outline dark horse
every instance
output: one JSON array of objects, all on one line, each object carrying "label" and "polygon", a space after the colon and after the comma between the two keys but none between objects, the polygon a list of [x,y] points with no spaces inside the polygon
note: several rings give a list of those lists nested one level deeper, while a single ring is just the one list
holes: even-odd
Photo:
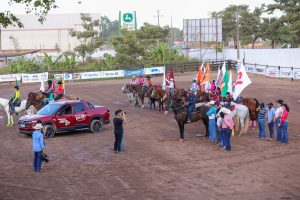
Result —
[{"label": "dark horse", "polygon": [[242,104],[248,107],[250,116],[250,120],[254,121],[255,120],[257,119],[257,113],[258,115],[257,108],[258,108],[260,103],[259,102],[257,99],[253,98],[241,98],[242,100]]},{"label": "dark horse", "polygon": [[[180,139],[178,140],[183,141],[184,139],[184,125],[187,124],[188,117],[187,108],[181,104],[177,102],[174,98],[169,98],[166,102],[166,106],[168,109],[172,109],[175,115],[175,117],[174,117],[178,124],[180,132]],[[202,120],[205,126],[206,130],[205,138],[209,136],[208,129],[209,120],[207,116],[206,117],[206,113],[209,109],[209,107],[205,105],[203,105],[196,108],[195,109],[192,114],[191,122],[195,122],[201,120]]]},{"label": "dark horse", "polygon": [[163,111],[164,109],[163,105],[164,101],[164,97],[167,95],[166,91],[160,88],[156,88],[158,87],[154,88],[153,88],[152,92],[150,97],[152,97],[150,98],[155,100],[153,101],[157,101],[159,105],[159,111]]}]

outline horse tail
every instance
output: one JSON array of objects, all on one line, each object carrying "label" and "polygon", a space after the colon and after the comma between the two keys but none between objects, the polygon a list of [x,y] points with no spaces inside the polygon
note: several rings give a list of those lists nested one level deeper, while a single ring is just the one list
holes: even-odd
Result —
[{"label": "horse tail", "polygon": [[237,114],[234,118],[234,129],[235,133],[239,133],[240,136],[240,130],[241,132],[240,127],[240,119]]}]

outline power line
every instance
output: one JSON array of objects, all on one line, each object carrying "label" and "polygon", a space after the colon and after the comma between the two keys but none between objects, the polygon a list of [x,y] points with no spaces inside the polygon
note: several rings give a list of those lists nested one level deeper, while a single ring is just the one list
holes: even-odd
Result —
[{"label": "power line", "polygon": [[160,17],[165,17],[162,15],[160,15],[160,10],[157,10],[157,15],[153,17],[156,17],[158,20],[158,26],[160,26]]}]

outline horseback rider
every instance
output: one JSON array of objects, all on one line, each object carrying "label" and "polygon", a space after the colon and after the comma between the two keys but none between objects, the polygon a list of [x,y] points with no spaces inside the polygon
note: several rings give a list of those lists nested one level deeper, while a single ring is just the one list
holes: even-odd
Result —
[{"label": "horseback rider", "polygon": [[198,86],[197,81],[194,77],[193,82],[190,88],[190,89],[195,92],[199,90],[199,84]]},{"label": "horseback rider", "polygon": [[142,74],[141,76],[140,76],[138,81],[141,86],[145,85],[144,84],[144,78]]},{"label": "horseback rider", "polygon": [[172,95],[174,94],[174,89],[175,85],[173,77],[172,79],[171,77],[170,81],[166,79],[166,80],[168,84],[167,88],[168,87],[170,91],[171,96]]},{"label": "horseback rider", "polygon": [[187,98],[188,114],[188,118],[187,123],[191,123],[192,112],[195,107],[195,105],[197,98],[193,91],[191,89],[187,90],[189,91],[188,94]]},{"label": "horseback rider", "polygon": [[14,113],[15,111],[15,105],[16,105],[20,104],[21,100],[21,98],[19,90],[19,86],[16,86],[14,87],[15,89],[14,93],[9,102],[10,108],[10,114]]},{"label": "horseback rider", "polygon": [[57,89],[54,93],[56,94],[56,97],[53,99],[56,101],[62,98],[64,94],[64,89],[62,85],[62,82],[60,81],[58,81],[58,86],[59,84],[58,91]]},{"label": "horseback rider", "polygon": [[48,104],[48,103],[54,99],[54,94],[52,86],[52,82],[53,81],[49,80],[47,81],[48,85],[48,88],[45,90],[46,91],[44,92],[48,94],[48,98],[46,98],[43,100],[43,104],[44,106]]},{"label": "horseback rider", "polygon": [[133,76],[131,80],[130,85],[138,85],[138,83],[135,76]]}]

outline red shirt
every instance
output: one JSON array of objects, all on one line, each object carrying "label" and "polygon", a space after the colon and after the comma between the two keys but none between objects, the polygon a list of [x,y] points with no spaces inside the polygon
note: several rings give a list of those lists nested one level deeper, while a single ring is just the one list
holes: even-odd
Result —
[{"label": "red shirt", "polygon": [[288,119],[288,111],[286,110],[284,110],[282,116],[280,123],[280,125],[282,125],[284,121]]},{"label": "red shirt", "polygon": [[63,86],[61,85],[57,88],[59,89],[55,91],[55,94],[63,94],[64,92]]}]

